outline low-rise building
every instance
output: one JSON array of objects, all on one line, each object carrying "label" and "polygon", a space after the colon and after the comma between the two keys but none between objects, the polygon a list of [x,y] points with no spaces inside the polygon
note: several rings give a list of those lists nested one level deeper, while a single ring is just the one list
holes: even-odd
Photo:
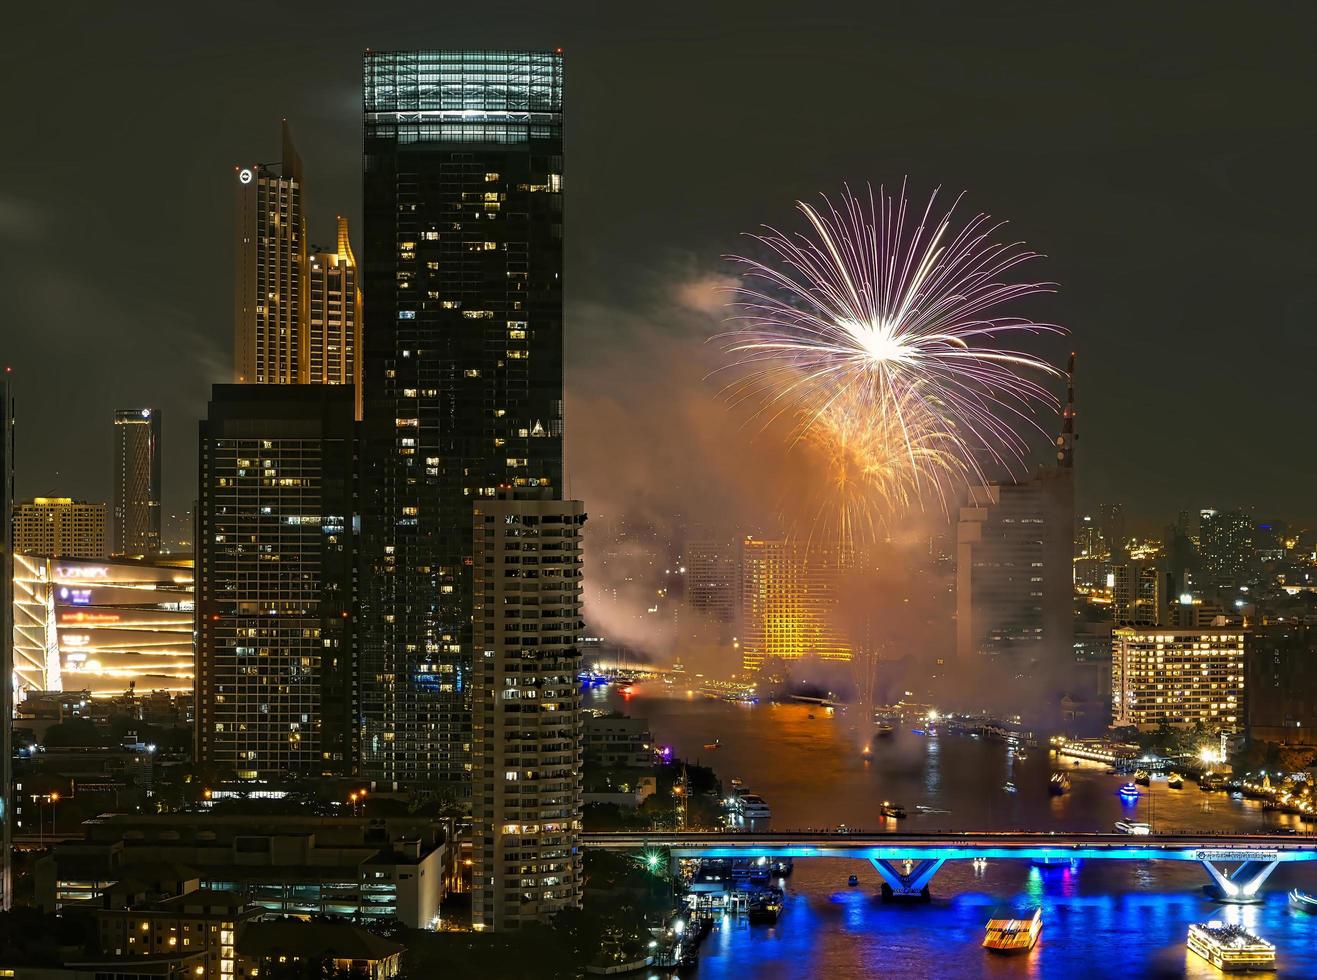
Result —
[{"label": "low-rise building", "polygon": [[653,764],[653,741],[647,720],[615,714],[589,718],[585,724],[584,751],[587,765],[614,767],[647,768]]},{"label": "low-rise building", "polygon": [[161,896],[145,883],[124,879],[102,893],[99,907],[92,912],[102,953],[117,958],[202,953],[205,961],[194,969],[193,977],[208,980],[230,980],[236,971],[236,938],[247,924],[266,914],[264,910],[248,904],[236,893],[193,887],[181,894]]},{"label": "low-rise building", "polygon": [[[253,923],[243,930],[238,939],[238,977],[266,977],[274,965],[305,963],[319,964],[361,980],[386,980],[397,975],[400,970],[404,946],[349,924],[283,920]],[[309,971],[298,974],[304,976],[314,975]]]}]

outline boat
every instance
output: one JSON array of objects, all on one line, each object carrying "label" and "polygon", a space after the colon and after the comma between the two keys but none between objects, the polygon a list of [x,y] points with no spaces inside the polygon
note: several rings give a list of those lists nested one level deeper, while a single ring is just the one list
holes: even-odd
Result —
[{"label": "boat", "polygon": [[1121,820],[1115,822],[1115,828],[1122,833],[1137,836],[1143,836],[1150,835],[1152,831],[1151,825],[1143,822]]},{"label": "boat", "polygon": [[1012,793],[1016,793],[1018,788],[1013,782],[1008,781],[1004,784],[1003,788],[1005,792]]},{"label": "boat", "polygon": [[781,913],[783,902],[783,893],[781,889],[775,888],[769,888],[751,895],[747,905],[747,909],[749,921],[753,923],[773,923],[777,921]]},{"label": "boat", "polygon": [[1068,792],[1071,788],[1071,780],[1067,772],[1061,771],[1054,771],[1051,775],[1049,785],[1049,790],[1052,795],[1062,795]]},{"label": "boat", "polygon": [[879,738],[889,737],[893,735],[894,729],[892,725],[885,723],[880,723],[876,726],[873,738],[875,740]]},{"label": "boat", "polygon": [[1243,927],[1214,920],[1204,924],[1193,924],[1189,926],[1187,944],[1188,949],[1204,959],[1223,972],[1271,971],[1275,969],[1276,959],[1276,949],[1274,945],[1264,940]]},{"label": "boat", "polygon": [[880,816],[886,819],[903,819],[907,817],[906,809],[899,805],[890,803],[889,801],[883,801],[880,807]]},{"label": "boat", "polygon": [[704,749],[712,751],[718,749],[720,746],[720,739],[715,738],[713,741],[704,744]]},{"label": "boat", "polygon": [[1217,773],[1206,773],[1199,778],[1199,785],[1200,791],[1207,792],[1224,790],[1226,787],[1226,777]]},{"label": "boat", "polygon": [[766,820],[771,818],[771,809],[765,800],[756,794],[743,794],[741,798],[741,811],[744,818],[748,820]]},{"label": "boat", "polygon": [[1289,903],[1292,908],[1311,914],[1317,914],[1317,898],[1304,892],[1297,888],[1289,891]]},{"label": "boat", "polygon": [[1183,785],[1183,777],[1175,772],[1171,772],[1167,778],[1167,787],[1171,789],[1181,789]]},{"label": "boat", "polygon": [[857,886],[859,882],[858,876],[854,874],[849,876],[847,883],[849,887],[853,887]]},{"label": "boat", "polygon": [[1134,781],[1137,785],[1150,786],[1151,778],[1150,774],[1141,768],[1134,773]]},{"label": "boat", "polygon": [[987,922],[985,935],[982,946],[992,952],[1008,953],[1027,952],[1035,947],[1042,928],[1041,907],[1037,907],[1030,916],[1019,918],[1003,916],[995,916]]},{"label": "boat", "polygon": [[1016,759],[1019,761],[1027,761],[1028,755],[1025,751],[1021,750],[1016,752]]},{"label": "boat", "polygon": [[1131,802],[1137,800],[1140,795],[1137,785],[1131,782],[1127,782],[1121,786],[1118,792],[1122,799]]}]

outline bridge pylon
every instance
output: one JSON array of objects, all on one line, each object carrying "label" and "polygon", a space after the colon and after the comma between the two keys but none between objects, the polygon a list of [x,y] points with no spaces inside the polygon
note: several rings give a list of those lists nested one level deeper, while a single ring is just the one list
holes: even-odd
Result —
[{"label": "bridge pylon", "polygon": [[1228,904],[1250,904],[1262,901],[1259,893],[1262,885],[1279,864],[1278,860],[1244,860],[1227,876],[1220,871],[1209,857],[1204,857],[1199,860],[1215,884],[1206,887],[1218,900]]},{"label": "bridge pylon", "polygon": [[918,860],[906,860],[898,862],[876,858],[870,858],[870,862],[883,879],[882,894],[884,899],[903,899],[928,900],[930,896],[928,885],[932,878],[943,864],[945,859],[933,858]]}]

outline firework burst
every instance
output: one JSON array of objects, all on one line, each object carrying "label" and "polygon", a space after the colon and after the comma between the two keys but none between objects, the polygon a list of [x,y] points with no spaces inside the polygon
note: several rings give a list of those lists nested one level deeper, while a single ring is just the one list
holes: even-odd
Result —
[{"label": "firework burst", "polygon": [[1013,471],[1029,454],[1029,431],[1042,431],[1036,414],[1056,412],[1058,400],[1043,382],[1062,373],[1036,355],[1007,346],[1014,335],[1064,332],[1059,327],[1003,312],[1005,306],[1027,296],[1054,291],[1052,283],[1017,280],[1017,268],[1039,256],[1022,245],[995,240],[1004,225],[981,213],[953,229],[955,204],[938,217],[935,192],[921,211],[909,207],[904,191],[893,196],[880,189],[860,199],[847,189],[836,206],[825,196],[822,207],[797,202],[809,232],[788,234],[771,228],[755,236],[767,258],[730,257],[742,272],[732,305],[733,330],[720,336],[737,376],[728,389],[734,400],[754,398],[767,424],[785,416],[793,427],[792,443],[805,439],[828,448],[833,463],[846,459],[847,487],[898,511],[936,501],[945,509],[952,486],[983,477],[983,464],[992,463]]}]

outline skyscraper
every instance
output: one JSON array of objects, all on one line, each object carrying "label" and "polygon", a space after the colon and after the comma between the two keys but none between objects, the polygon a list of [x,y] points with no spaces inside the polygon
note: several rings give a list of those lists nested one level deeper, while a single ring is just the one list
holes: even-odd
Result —
[{"label": "skyscraper", "polygon": [[364,59],[364,478],[363,715],[364,765],[369,775],[392,782],[466,781],[471,772],[472,506],[495,497],[496,487],[559,487],[562,473],[562,57],[559,53],[496,51],[367,52]]},{"label": "skyscraper", "polygon": [[13,566],[14,436],[14,406],[9,369],[0,375],[0,911],[9,911],[12,901],[11,792],[13,693]]},{"label": "skyscraper", "polygon": [[307,357],[307,375],[303,380],[313,384],[353,384],[357,393],[356,416],[361,418],[360,368],[360,334],[362,297],[359,285],[357,264],[350,244],[347,219],[341,216],[337,218],[336,247],[333,251],[315,251],[311,256],[308,272],[309,287],[306,311]]},{"label": "skyscraper", "polygon": [[282,163],[235,167],[236,216],[235,257],[235,380],[240,383],[271,384],[294,384],[304,379],[305,361],[304,309],[306,302],[306,231],[302,200],[302,163],[293,144],[287,120],[282,123]]},{"label": "skyscraper", "polygon": [[45,557],[105,558],[107,554],[107,504],[73,500],[67,497],[37,497],[20,503],[13,507],[13,545],[16,552],[27,555]]},{"label": "skyscraper", "polygon": [[1253,522],[1243,511],[1236,509],[1222,510],[1204,509],[1200,512],[1199,535],[1199,551],[1208,586],[1237,586],[1246,582],[1247,574],[1254,557]]},{"label": "skyscraper", "polygon": [[1243,727],[1245,683],[1245,632],[1240,628],[1207,629],[1125,628],[1113,631],[1112,690],[1112,714],[1114,726],[1134,726],[1149,732],[1164,724],[1184,729],[1201,723],[1211,731],[1236,732]]},{"label": "skyscraper", "polygon": [[345,387],[216,385],[200,430],[199,500],[196,575],[197,668],[196,673],[197,760],[251,779],[350,774],[356,769],[355,709],[356,491],[355,427],[352,392]]},{"label": "skyscraper", "polygon": [[113,501],[114,515],[111,554],[118,556],[154,556],[161,550],[161,412],[150,408],[116,410],[114,417],[115,480]]},{"label": "skyscraper", "polygon": [[852,650],[837,622],[840,576],[845,573],[840,549],[790,540],[747,537],[742,544],[741,630],[740,634],[741,666],[745,671],[758,672],[767,660],[795,661],[807,656],[830,661],[851,661]]},{"label": "skyscraper", "polygon": [[474,543],[473,798],[473,925],[485,929],[513,928],[580,904],[583,884],[579,837],[582,821],[580,651],[576,643],[581,629],[581,538],[585,515],[582,502],[557,500],[549,491],[500,491],[497,499],[477,501],[474,510]]}]

